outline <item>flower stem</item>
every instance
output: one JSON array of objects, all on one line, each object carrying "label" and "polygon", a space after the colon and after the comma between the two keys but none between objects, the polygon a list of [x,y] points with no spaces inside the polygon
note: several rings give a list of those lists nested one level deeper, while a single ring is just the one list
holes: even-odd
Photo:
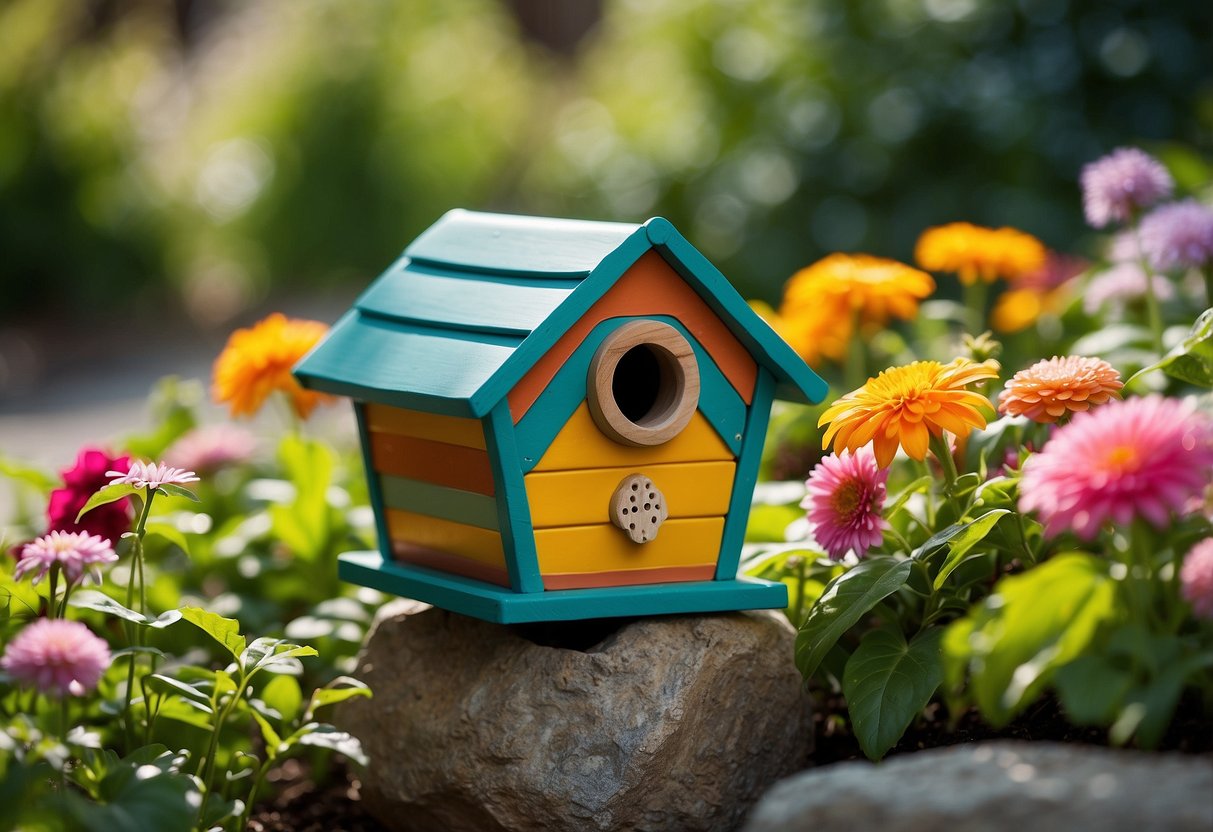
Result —
[{"label": "flower stem", "polygon": [[1201,268],[1201,273],[1203,277],[1205,285],[1207,302],[1209,307],[1213,307],[1213,264]]},{"label": "flower stem", "polygon": [[[143,572],[143,541],[151,505],[154,498],[154,490],[150,487],[145,490],[142,510],[136,526],[132,549],[133,553],[127,589],[126,602],[128,609],[134,609],[135,583],[137,578],[140,586],[140,604],[138,612],[146,616],[146,591]],[[132,705],[138,656],[138,652],[132,652],[129,661],[125,703],[125,711],[129,743],[133,748],[137,733]],[[142,628],[132,623],[127,625],[127,636],[128,646],[142,646]]]},{"label": "flower stem", "polygon": [[800,558],[796,568],[797,586],[797,593],[793,619],[798,629],[803,623],[804,601],[804,591],[806,580],[806,567],[804,559]]},{"label": "flower stem", "polygon": [[932,452],[940,462],[944,476],[944,496],[950,496],[958,475],[954,460],[946,440],[942,434],[936,435],[932,434],[929,441],[930,448]]},{"label": "flower stem", "polygon": [[860,332],[860,317],[858,309],[851,312],[851,332],[848,342],[848,350],[845,371],[845,383],[849,391],[854,391],[863,386],[868,378],[866,364],[866,353],[864,340]]},{"label": "flower stem", "polygon": [[1153,340],[1154,348],[1160,356],[1164,353],[1163,334],[1163,328],[1159,304],[1154,283],[1154,274],[1142,246],[1139,229],[1139,223],[1134,221],[1132,231],[1141,268],[1145,276],[1146,286],[1145,296],[1148,322]]},{"label": "flower stem", "polygon": [[58,576],[60,571],[60,564],[54,563],[50,570],[48,588],[48,595],[47,616],[50,620],[56,618]]},{"label": "flower stem", "polygon": [[964,297],[965,305],[969,313],[969,330],[974,336],[985,330],[986,309],[988,290],[988,284],[981,277],[976,277],[972,282],[964,286]]}]

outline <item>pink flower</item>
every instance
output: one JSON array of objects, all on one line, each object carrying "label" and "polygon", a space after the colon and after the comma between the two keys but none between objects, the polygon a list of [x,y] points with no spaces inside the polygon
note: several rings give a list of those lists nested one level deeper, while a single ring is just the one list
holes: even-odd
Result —
[{"label": "pink flower", "polygon": [[1213,620],[1213,538],[1207,538],[1194,545],[1185,557],[1180,573],[1181,591],[1183,597],[1191,606],[1198,617]]},{"label": "pink flower", "polygon": [[1070,530],[1083,539],[1093,539],[1105,523],[1127,524],[1140,515],[1156,527],[1166,527],[1172,513],[1183,514],[1193,497],[1200,495],[1213,474],[1213,421],[1196,409],[1195,400],[1182,400],[1153,396],[1111,402],[1097,409],[1075,415],[1070,423],[1057,430],[1041,452],[1026,459],[1020,486],[1020,510],[1037,512],[1049,536]]},{"label": "pink flower", "polygon": [[199,481],[199,477],[194,472],[155,463],[147,463],[135,461],[131,463],[129,472],[108,471],[107,476],[112,477],[110,485],[131,484],[140,489],[150,488],[154,489],[166,484],[183,485]]},{"label": "pink flower", "polygon": [[1136,148],[1121,148],[1083,167],[1080,178],[1083,192],[1084,210],[1088,223],[1095,228],[1102,228],[1113,222],[1125,222],[1139,210],[1150,206],[1169,196],[1173,187],[1173,180],[1164,166],[1151,156]]},{"label": "pink flower", "polygon": [[54,565],[59,565],[69,584],[79,582],[87,574],[96,583],[101,583],[100,566],[119,560],[109,541],[86,533],[68,533],[54,531],[34,540],[23,547],[13,576],[20,581],[26,573],[37,570],[32,582],[35,586]]},{"label": "pink flower", "polygon": [[[1140,265],[1134,262],[1121,262],[1092,277],[1083,294],[1083,309],[1089,315],[1096,315],[1104,305],[1111,304],[1119,316],[1126,303],[1143,297],[1147,289],[1147,275]],[[1151,280],[1156,298],[1161,301],[1169,300],[1174,294],[1171,284],[1165,277],[1155,274]]]},{"label": "pink flower", "polygon": [[106,470],[126,471],[130,461],[128,456],[113,456],[98,448],[84,447],[79,453],[74,467],[60,472],[65,486],[51,492],[48,508],[48,531],[85,532],[113,541],[130,529],[132,517],[131,501],[126,498],[95,508],[76,521],[76,517],[92,495],[107,484]]},{"label": "pink flower", "polygon": [[245,429],[231,424],[220,423],[193,430],[180,438],[165,452],[165,463],[193,471],[214,471],[226,466],[246,461],[251,457],[256,447],[256,441],[252,433]]},{"label": "pink flower", "polygon": [[22,630],[8,645],[0,662],[0,666],[20,682],[34,687],[41,693],[58,697],[68,694],[82,696],[95,688],[111,659],[108,645],[80,622],[61,619],[40,619]]},{"label": "pink flower", "polygon": [[1141,247],[1153,268],[1160,271],[1194,268],[1200,268],[1213,261],[1213,210],[1195,200],[1189,199],[1159,207],[1143,218],[1140,227]]},{"label": "pink flower", "polygon": [[832,560],[840,560],[852,549],[858,557],[864,557],[870,548],[880,543],[887,524],[880,515],[887,493],[888,469],[878,468],[871,446],[865,446],[854,453],[847,451],[825,457],[812,471],[806,483],[808,493],[800,505],[805,508],[815,537]]}]

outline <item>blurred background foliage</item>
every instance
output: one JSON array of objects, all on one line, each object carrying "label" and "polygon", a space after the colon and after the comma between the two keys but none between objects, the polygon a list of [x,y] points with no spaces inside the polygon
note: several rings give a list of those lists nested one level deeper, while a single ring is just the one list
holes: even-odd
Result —
[{"label": "blurred background foliage", "polygon": [[1082,164],[1118,145],[1135,142],[1162,156],[1187,189],[1208,182],[1213,136],[1213,6],[1206,0],[855,0],[660,0],[563,3],[558,0],[308,0],[6,0],[0,17],[0,324],[155,310],[207,329],[221,329],[284,292],[365,285],[422,229],[452,206],[633,221],[666,215],[714,260],[746,296],[774,300],[790,272],[832,250],[859,250],[906,259],[924,226],[958,219],[1023,228],[1060,249],[1075,249],[1083,238],[1076,177]]}]

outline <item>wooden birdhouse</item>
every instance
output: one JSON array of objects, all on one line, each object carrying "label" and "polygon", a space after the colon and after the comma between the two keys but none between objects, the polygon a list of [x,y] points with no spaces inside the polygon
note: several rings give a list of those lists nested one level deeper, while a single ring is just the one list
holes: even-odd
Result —
[{"label": "wooden birdhouse", "polygon": [[513,622],[781,607],[788,603],[785,586],[735,575],[773,397],[819,402],[827,386],[743,300],[724,277],[663,218],[633,225],[451,211],[413,242],[294,371],[304,386],[354,399],[379,539],[379,551],[342,554],[338,573],[347,580],[492,621]]}]

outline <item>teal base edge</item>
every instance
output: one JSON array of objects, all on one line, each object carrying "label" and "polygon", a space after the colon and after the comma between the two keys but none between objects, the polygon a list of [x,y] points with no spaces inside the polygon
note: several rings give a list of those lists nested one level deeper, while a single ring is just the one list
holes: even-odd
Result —
[{"label": "teal base edge", "polygon": [[338,575],[343,580],[392,594],[417,599],[445,609],[489,621],[504,624],[687,613],[721,612],[754,609],[784,609],[789,601],[785,584],[749,578],[617,587],[518,593],[506,588],[421,567],[384,560],[378,551],[357,551],[339,556]]}]

